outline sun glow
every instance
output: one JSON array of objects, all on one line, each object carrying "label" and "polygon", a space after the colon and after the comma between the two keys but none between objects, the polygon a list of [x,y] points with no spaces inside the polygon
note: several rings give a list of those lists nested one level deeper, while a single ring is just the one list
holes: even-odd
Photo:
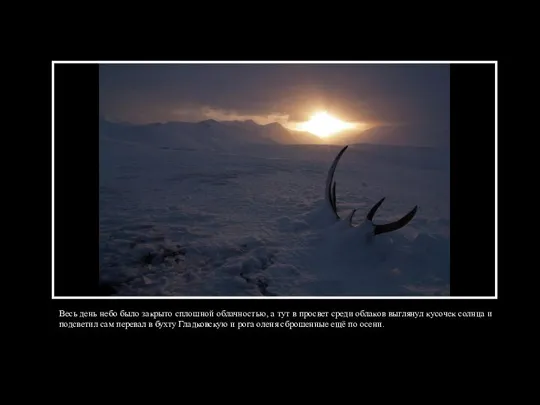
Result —
[{"label": "sun glow", "polygon": [[300,130],[309,132],[322,138],[325,138],[341,131],[348,129],[355,128],[354,124],[345,122],[333,117],[325,111],[323,112],[319,112],[311,116],[309,121],[298,124],[297,129]]}]

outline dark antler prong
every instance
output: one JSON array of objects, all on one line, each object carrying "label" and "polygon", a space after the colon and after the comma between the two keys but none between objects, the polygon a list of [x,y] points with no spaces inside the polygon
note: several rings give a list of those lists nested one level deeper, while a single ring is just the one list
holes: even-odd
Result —
[{"label": "dark antler prong", "polygon": [[340,151],[334,160],[328,172],[325,193],[325,197],[334,213],[338,221],[340,218],[337,212],[337,208],[335,204],[335,198],[333,198],[333,194],[335,189],[335,186],[333,180],[334,174],[338,163],[343,154],[348,147],[348,144]]},{"label": "dark antler prong", "polygon": [[352,225],[352,220],[356,211],[357,211],[357,209],[353,209],[349,215],[346,219],[348,221],[349,225],[353,226]]},{"label": "dark antler prong", "polygon": [[368,213],[366,217],[367,220],[372,221],[374,216],[376,212],[379,208],[385,199],[387,197],[383,197],[378,203],[374,205]]},{"label": "dark antler prong", "polygon": [[388,224],[380,225],[375,225],[374,231],[374,235],[390,232],[397,230],[403,227],[409,223],[415,215],[417,211],[418,206],[415,206],[412,210],[399,220],[392,222]]}]

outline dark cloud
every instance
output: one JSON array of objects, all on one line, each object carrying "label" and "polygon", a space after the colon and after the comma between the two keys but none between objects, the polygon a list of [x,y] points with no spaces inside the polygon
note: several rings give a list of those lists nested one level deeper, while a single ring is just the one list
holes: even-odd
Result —
[{"label": "dark cloud", "polygon": [[134,122],[177,121],[196,121],[208,118],[218,119],[255,118],[259,120],[304,121],[316,110],[326,110],[344,120],[359,122],[382,123],[411,123],[434,124],[444,127],[449,125],[450,110],[450,70],[448,65],[367,65],[363,64],[345,65],[264,65],[252,64],[216,65],[144,64],[100,65],[100,110],[102,115],[111,119]]}]

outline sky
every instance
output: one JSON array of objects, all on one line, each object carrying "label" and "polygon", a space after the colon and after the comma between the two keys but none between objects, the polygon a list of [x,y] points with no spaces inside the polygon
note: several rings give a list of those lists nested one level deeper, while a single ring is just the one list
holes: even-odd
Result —
[{"label": "sky", "polygon": [[325,111],[344,121],[372,125],[413,124],[427,125],[447,129],[450,124],[450,66],[440,64],[429,65],[305,64],[139,64],[101,64],[99,72],[99,91],[100,115],[109,120],[136,123],[179,121],[197,122],[208,119],[222,120],[246,120],[251,119],[260,124],[278,122],[286,126],[308,120],[311,115],[319,111]]}]

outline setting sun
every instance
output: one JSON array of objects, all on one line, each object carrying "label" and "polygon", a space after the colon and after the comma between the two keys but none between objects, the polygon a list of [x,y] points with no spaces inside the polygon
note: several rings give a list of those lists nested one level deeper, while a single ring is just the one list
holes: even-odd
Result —
[{"label": "setting sun", "polygon": [[350,129],[355,127],[354,124],[345,122],[333,117],[325,111],[323,112],[319,112],[311,116],[309,121],[298,124],[297,129],[309,132],[322,138],[325,138],[346,129]]}]

